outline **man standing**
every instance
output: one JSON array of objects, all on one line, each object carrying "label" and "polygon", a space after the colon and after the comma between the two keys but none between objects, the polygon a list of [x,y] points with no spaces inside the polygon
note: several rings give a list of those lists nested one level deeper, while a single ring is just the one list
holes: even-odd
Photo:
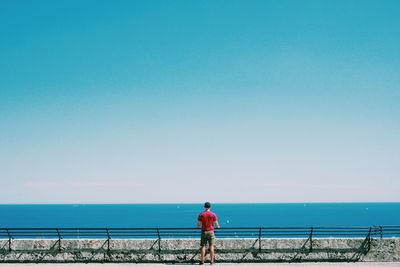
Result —
[{"label": "man standing", "polygon": [[201,264],[204,264],[206,247],[206,244],[209,243],[210,259],[210,264],[214,264],[214,244],[215,238],[214,229],[213,224],[214,226],[214,223],[217,228],[221,228],[220,227],[218,223],[216,214],[210,211],[211,205],[208,201],[204,205],[205,211],[199,214],[197,228],[200,228],[200,225],[202,230],[201,239],[200,246],[201,244]]}]

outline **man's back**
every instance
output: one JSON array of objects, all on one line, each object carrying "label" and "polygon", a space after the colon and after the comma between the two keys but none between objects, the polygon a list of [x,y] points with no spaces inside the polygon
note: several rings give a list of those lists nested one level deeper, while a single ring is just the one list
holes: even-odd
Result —
[{"label": "man's back", "polygon": [[199,218],[198,216],[198,221],[201,221],[202,225],[202,231],[213,231],[214,229],[213,224],[217,221],[217,217],[216,214],[208,210],[207,211],[200,213]]},{"label": "man's back", "polygon": [[201,249],[201,264],[204,264],[205,256],[205,248],[208,242],[209,245],[210,253],[210,263],[213,264],[214,262],[214,243],[215,237],[213,224],[215,224],[217,228],[221,228],[220,227],[218,223],[216,214],[210,211],[211,205],[208,201],[204,205],[205,211],[199,214],[198,219],[197,228],[200,228],[200,224],[202,226],[202,230],[200,243]]}]

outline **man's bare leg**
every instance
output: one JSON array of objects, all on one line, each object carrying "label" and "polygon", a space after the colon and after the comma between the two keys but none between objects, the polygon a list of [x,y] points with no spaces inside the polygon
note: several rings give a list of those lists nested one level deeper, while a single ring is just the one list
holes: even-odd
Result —
[{"label": "man's bare leg", "polygon": [[213,264],[214,264],[214,246],[210,246],[209,251],[210,249],[210,263]]},{"label": "man's bare leg", "polygon": [[205,254],[206,250],[205,246],[202,246],[201,249],[201,264],[204,264],[205,258]]}]

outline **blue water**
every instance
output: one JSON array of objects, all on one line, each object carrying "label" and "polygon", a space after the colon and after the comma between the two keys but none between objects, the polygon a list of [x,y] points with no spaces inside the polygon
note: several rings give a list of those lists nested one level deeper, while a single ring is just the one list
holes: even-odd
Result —
[{"label": "blue water", "polygon": [[[0,228],[35,227],[110,227],[196,227],[198,213],[203,211],[202,204],[73,204],[48,204],[43,205],[0,205]],[[217,214],[221,227],[269,227],[282,226],[286,227],[295,226],[315,227],[324,226],[349,226],[400,225],[400,203],[310,203],[305,204],[214,204],[211,210]]]}]

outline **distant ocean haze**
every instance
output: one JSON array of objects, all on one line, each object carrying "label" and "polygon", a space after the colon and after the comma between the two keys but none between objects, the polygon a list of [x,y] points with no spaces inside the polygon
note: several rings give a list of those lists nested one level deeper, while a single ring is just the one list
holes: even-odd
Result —
[{"label": "distant ocean haze", "polygon": [[[196,227],[198,213],[203,212],[203,203],[197,204],[30,204],[0,205],[0,227],[4,228],[31,227],[121,227]],[[281,227],[298,226],[305,227],[338,226],[349,226],[400,225],[400,203],[304,203],[270,204],[261,203],[245,204],[223,204],[215,203],[211,210],[216,213],[221,227]]]}]

